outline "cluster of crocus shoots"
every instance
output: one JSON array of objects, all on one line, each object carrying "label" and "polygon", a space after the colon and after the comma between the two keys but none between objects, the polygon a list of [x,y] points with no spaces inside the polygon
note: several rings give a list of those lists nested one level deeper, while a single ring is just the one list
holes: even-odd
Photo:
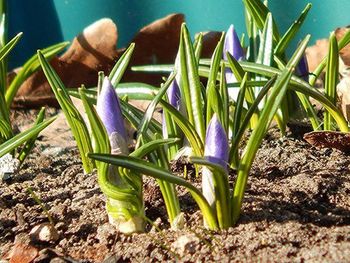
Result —
[{"label": "cluster of crocus shoots", "polygon": [[[348,124],[335,104],[334,86],[337,79],[336,57],[340,49],[350,42],[350,33],[338,42],[331,36],[329,55],[309,78],[306,60],[304,54],[310,35],[304,37],[290,58],[285,51],[302,24],[312,5],[308,4],[284,35],[280,35],[268,7],[259,0],[243,0],[246,9],[249,45],[243,48],[232,25],[221,37],[210,60],[200,58],[201,34],[193,44],[187,26],[182,24],[178,54],[174,65],[154,65],[137,67],[133,70],[158,71],[168,74],[167,80],[159,88],[144,84],[120,83],[134,48],[133,43],[118,61],[108,77],[100,78],[96,89],[67,90],[39,51],[39,58],[45,73],[70,125],[80,151],[84,168],[88,174],[96,167],[101,189],[107,200],[107,212],[112,223],[123,233],[143,231],[146,220],[143,201],[143,175],[155,178],[161,190],[171,226],[177,228],[184,226],[175,184],[185,187],[197,203],[202,213],[205,226],[211,230],[226,229],[236,224],[239,218],[249,173],[257,151],[272,121],[276,120],[283,136],[294,109],[301,106],[315,130],[322,126],[313,106],[310,102],[310,97],[320,102],[326,111],[324,129],[336,126],[343,131],[348,131]],[[197,187],[182,176],[174,175],[170,169],[170,161],[187,154],[202,182],[201,187]],[[128,150],[123,116],[138,132],[134,152]],[[87,126],[68,95],[82,98],[89,121]],[[326,66],[326,94],[321,94],[314,85],[317,78]],[[128,98],[151,100],[147,109],[144,113],[128,103]],[[163,111],[162,122],[152,117],[157,106],[161,106]],[[237,175],[232,188],[229,179],[229,168],[235,169]],[[248,129],[252,131],[242,151],[242,137]],[[298,103],[290,104],[290,98],[298,98]],[[201,77],[207,78],[202,84]]]},{"label": "cluster of crocus shoots", "polygon": [[[19,33],[14,37],[8,41],[7,31],[8,25],[7,0],[0,0],[0,83],[0,178],[5,174],[12,173],[19,168],[34,146],[37,137],[40,132],[53,122],[55,118],[45,120],[45,107],[38,112],[37,118],[32,127],[18,134],[13,131],[10,115],[11,110],[11,106],[19,88],[28,77],[40,68],[37,56],[34,55],[26,61],[11,81],[8,81],[8,56],[13,49],[21,39],[23,32]],[[65,42],[53,45],[42,50],[43,54],[48,60],[64,49],[69,44]]]}]

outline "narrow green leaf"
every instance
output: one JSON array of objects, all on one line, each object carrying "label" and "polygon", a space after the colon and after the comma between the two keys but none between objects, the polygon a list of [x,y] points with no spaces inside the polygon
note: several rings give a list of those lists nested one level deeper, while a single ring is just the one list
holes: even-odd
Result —
[{"label": "narrow green leaf", "polygon": [[130,60],[132,56],[135,46],[134,42],[133,44],[132,42],[128,48],[118,60],[114,67],[112,69],[109,75],[109,78],[111,82],[114,87],[117,87],[124,73],[128,66]]},{"label": "narrow green leaf", "polygon": [[[268,15],[269,11],[270,12],[268,8],[259,0],[243,0],[243,2],[247,10],[251,16],[253,18],[256,25],[260,30],[263,30],[264,24]],[[280,38],[277,27],[276,23],[273,20],[273,37],[274,41],[278,42]]]},{"label": "narrow green leaf", "polygon": [[[320,75],[326,66],[327,62],[327,56],[323,58],[323,59],[317,67],[313,72],[313,73],[310,77],[309,83],[310,83],[313,87],[316,82],[317,79]],[[350,30],[348,30],[338,42],[338,51],[340,51],[350,43]]]},{"label": "narrow green leaf", "polygon": [[[337,96],[336,89],[336,84],[337,86],[339,75],[338,77],[339,67],[339,57],[338,46],[336,38],[334,33],[331,33],[330,39],[329,42],[329,50],[327,58],[327,65],[325,79],[325,94],[328,99],[335,105],[336,105]],[[330,113],[326,111],[324,114],[324,130],[332,130],[332,119]]]},{"label": "narrow green leaf", "polygon": [[172,82],[173,82],[175,78],[175,74],[171,74],[164,85],[162,86],[157,94],[148,106],[143,118],[138,128],[138,132],[139,130],[136,146],[137,149],[139,147],[143,136],[147,131],[150,123],[152,119],[152,117],[157,105],[164,95]]},{"label": "narrow green leaf", "polygon": [[123,167],[131,170],[138,173],[141,173],[154,178],[163,180],[168,182],[186,187],[191,194],[198,205],[207,223],[209,228],[214,230],[218,228],[217,222],[212,210],[202,193],[195,187],[184,179],[180,177],[175,176],[164,169],[155,165],[140,159],[128,156],[119,156],[103,154],[89,154],[89,157],[99,161],[103,161],[114,165]]},{"label": "narrow green leaf", "polygon": [[25,142],[29,140],[34,137],[36,137],[38,133],[39,133],[56,119],[56,117],[53,117],[25,131],[19,134],[18,134],[0,145],[0,157],[12,151]]},{"label": "narrow green leaf", "polygon": [[283,36],[277,45],[274,52],[276,56],[280,57],[283,55],[291,41],[295,36],[298,32],[306,18],[310,9],[311,9],[312,5],[311,3],[308,3],[304,9],[301,13],[297,20],[295,20]]},{"label": "narrow green leaf", "polygon": [[[29,154],[30,152],[33,148],[36,140],[39,134],[39,133],[37,134],[27,141],[25,143],[21,151],[18,155],[18,160],[19,160],[21,164]],[[45,109],[43,106],[38,114],[38,115],[34,124],[35,125],[37,125],[43,122],[44,121],[45,113]]]},{"label": "narrow green leaf", "polygon": [[[24,81],[40,67],[40,63],[37,55],[33,55],[29,60],[27,60],[19,72],[13,80],[9,86],[6,92],[5,98],[6,98],[7,107],[9,108],[19,88]],[[56,44],[42,50],[41,52],[46,59],[49,60],[68,46],[69,42],[61,42],[63,43]]]},{"label": "narrow green leaf", "polygon": [[39,60],[42,66],[43,71],[54,93],[56,98],[62,109],[76,141],[80,154],[85,172],[90,173],[94,167],[94,163],[86,156],[87,153],[92,152],[92,146],[88,130],[86,126],[83,118],[72,102],[66,89],[60,78],[47,61],[41,51],[39,49],[38,54]]},{"label": "narrow green leaf", "polygon": [[15,47],[17,43],[21,38],[23,34],[24,33],[20,32],[14,37],[4,46],[0,49],[0,61],[4,59],[14,47]]},{"label": "narrow green leaf", "polygon": [[163,107],[163,109],[171,114],[174,119],[174,120],[183,132],[184,133],[192,148],[195,155],[199,156],[203,156],[204,150],[203,142],[202,141],[195,129],[193,125],[185,118],[171,105],[163,100],[159,101]]},{"label": "narrow green leaf", "polygon": [[202,105],[201,87],[198,72],[198,64],[194,52],[189,32],[185,24],[183,24],[181,29],[180,48],[179,47],[180,59],[179,78],[181,81],[179,84],[180,86],[182,97],[185,101],[186,108],[188,115],[189,120],[194,126],[201,139],[204,140],[205,132],[204,117]]},{"label": "narrow green leaf", "polygon": [[259,146],[269,126],[287,91],[288,85],[295,67],[303,54],[310,38],[309,34],[302,42],[279,77],[278,77],[264,108],[261,113],[257,127],[254,130],[248,141],[245,153],[239,165],[237,178],[235,184],[232,198],[233,206],[233,221],[237,222],[240,212],[249,172],[251,166]]}]

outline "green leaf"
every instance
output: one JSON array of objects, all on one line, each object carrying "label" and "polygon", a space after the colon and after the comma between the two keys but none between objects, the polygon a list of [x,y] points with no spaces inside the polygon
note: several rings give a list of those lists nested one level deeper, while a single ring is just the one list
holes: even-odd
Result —
[{"label": "green leaf", "polygon": [[[325,94],[328,99],[336,106],[337,95],[336,88],[338,82],[339,64],[339,54],[337,41],[334,32],[330,35],[329,46],[329,50],[327,58],[327,65],[325,79]],[[332,130],[332,119],[330,113],[326,111],[324,114],[324,130]]]},{"label": "green leaf", "polygon": [[253,104],[250,106],[242,122],[241,123],[239,128],[234,138],[233,138],[231,147],[229,155],[229,163],[230,161],[232,167],[237,168],[234,158],[239,149],[239,145],[240,141],[244,134],[244,133],[248,127],[251,118],[254,113],[258,108],[258,106],[262,100],[266,95],[272,86],[275,82],[277,75],[276,75],[271,78],[261,90]]},{"label": "green leaf", "polygon": [[197,34],[195,38],[195,43],[193,44],[195,57],[196,57],[197,63],[199,62],[202,49],[203,39],[203,33],[201,32]]},{"label": "green leaf", "polygon": [[157,105],[162,98],[172,82],[173,82],[175,78],[175,74],[171,74],[173,75],[170,75],[165,84],[162,86],[157,94],[148,106],[143,118],[138,128],[138,132],[139,130],[136,146],[137,149],[139,147],[142,140],[142,138],[147,131],[150,123],[152,119],[153,114]]},{"label": "green leaf", "polygon": [[188,114],[188,118],[190,122],[195,128],[201,139],[204,140],[205,132],[204,117],[202,105],[201,88],[198,72],[198,65],[197,60],[194,53],[193,46],[191,41],[189,31],[184,23],[181,28],[181,34],[179,52],[179,61],[180,65],[177,71],[179,75],[178,77],[181,81],[179,82],[182,98],[185,102],[186,108]]},{"label": "green leaf", "polygon": [[85,172],[90,173],[94,167],[94,163],[86,156],[87,153],[92,152],[92,146],[89,133],[83,118],[72,102],[70,98],[67,90],[59,77],[45,58],[41,51],[39,49],[38,54],[39,60],[42,66],[43,71],[54,93],[56,98],[62,109],[76,141],[80,154]]},{"label": "green leaf", "polygon": [[9,53],[16,45],[17,43],[21,38],[23,34],[24,33],[20,32],[14,37],[4,46],[0,49],[0,61],[4,59]]},{"label": "green leaf", "polygon": [[133,151],[129,156],[137,157],[138,158],[142,158],[144,157],[159,147],[164,145],[176,143],[176,142],[180,140],[177,138],[172,138],[168,139],[159,139],[153,140],[144,144],[138,148]]},{"label": "green leaf", "polygon": [[53,117],[21,133],[13,137],[2,144],[0,146],[0,157],[12,151],[25,142],[38,135],[38,133],[39,133],[56,119],[56,117]]},{"label": "green leaf", "polygon": [[[7,41],[8,35],[8,24],[9,18],[8,20],[7,4],[7,0],[1,0],[0,3],[0,48],[6,47],[5,46]],[[0,62],[0,93],[4,94],[6,90],[7,84],[7,73],[8,69],[7,64],[7,58],[3,58]]]},{"label": "green leaf", "polygon": [[[27,141],[25,143],[21,151],[18,155],[18,160],[19,160],[21,164],[29,154],[30,152],[33,148],[36,140],[39,134],[38,132],[37,134]],[[43,106],[38,114],[38,115],[34,124],[35,125],[37,125],[43,122],[44,121],[45,113],[45,109]]]},{"label": "green leaf", "polygon": [[[313,73],[310,77],[309,83],[313,86],[325,67],[326,67],[327,61],[327,56],[323,58],[323,59],[317,67],[313,72]],[[348,30],[338,42],[338,51],[340,51],[350,43],[350,30]]]},{"label": "green leaf", "polygon": [[116,87],[119,83],[124,73],[128,66],[130,60],[132,56],[135,46],[134,42],[133,44],[132,42],[128,48],[118,60],[117,62],[111,71],[109,75],[109,78],[113,86]]},{"label": "green leaf", "polygon": [[282,72],[282,74],[278,77],[264,108],[261,113],[257,127],[254,130],[248,141],[245,153],[239,165],[237,178],[235,184],[232,198],[233,206],[233,221],[237,222],[240,212],[249,172],[259,146],[276,112],[284,98],[287,91],[288,85],[295,67],[303,54],[310,38],[309,34],[302,42],[299,47],[295,52],[286,67]]},{"label": "green leaf", "polygon": [[311,3],[308,3],[300,15],[298,19],[294,21],[287,31],[283,36],[277,45],[274,52],[276,56],[280,57],[283,55],[291,41],[295,36],[298,32],[306,18],[310,9],[311,9],[312,5]]},{"label": "green leaf", "polygon": [[[259,0],[243,0],[243,2],[247,10],[253,19],[257,27],[261,30],[263,30],[265,22],[269,12],[270,12],[268,8]],[[277,27],[276,23],[273,20],[273,37],[274,41],[278,42],[280,38]]]},{"label": "green leaf", "polygon": [[171,105],[163,100],[159,101],[163,107],[163,109],[171,114],[174,119],[174,120],[183,132],[185,135],[190,144],[195,155],[199,156],[203,156],[204,150],[203,142],[202,141],[195,129],[193,125],[185,118]]},{"label": "green leaf", "polygon": [[[32,74],[39,69],[40,65],[40,63],[37,55],[33,55],[30,59],[26,61],[19,72],[13,80],[10,85],[6,92],[6,95],[5,95],[7,107],[9,108],[19,88],[26,79]],[[68,46],[69,42],[64,42],[62,43],[56,44],[42,50],[41,52],[46,59],[49,60],[58,53]]]},{"label": "green leaf", "polygon": [[273,22],[271,13],[268,13],[266,17],[266,18],[260,39],[260,44],[258,56],[256,62],[256,63],[271,66],[273,59]]},{"label": "green leaf", "polygon": [[194,186],[183,178],[175,176],[164,169],[155,165],[140,159],[128,156],[119,156],[103,154],[89,154],[89,157],[99,161],[103,161],[114,165],[123,167],[131,170],[137,173],[141,173],[154,178],[163,180],[168,182],[186,187],[197,203],[207,223],[209,228],[214,230],[218,228],[217,222],[212,210],[202,193]]}]

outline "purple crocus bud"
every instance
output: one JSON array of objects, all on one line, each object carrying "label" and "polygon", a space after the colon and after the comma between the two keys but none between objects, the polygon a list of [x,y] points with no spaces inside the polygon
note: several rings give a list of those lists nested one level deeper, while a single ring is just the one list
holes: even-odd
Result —
[{"label": "purple crocus bud", "polygon": [[239,37],[238,36],[235,30],[233,25],[231,24],[225,36],[224,47],[223,59],[227,61],[227,57],[226,52],[228,52],[237,60],[244,60],[245,58],[244,50],[243,49],[240,43]]},{"label": "purple crocus bud", "polygon": [[174,80],[169,87],[167,91],[168,99],[169,99],[169,103],[178,110],[180,109],[181,96],[179,87],[176,80]]},{"label": "purple crocus bud", "polygon": [[301,57],[301,58],[298,64],[297,63],[296,72],[297,73],[299,77],[308,82],[309,80],[309,71],[307,58],[305,54]]},{"label": "purple crocus bud", "polygon": [[[181,95],[179,87],[176,80],[174,80],[170,85],[168,89],[167,90],[167,94],[169,102],[172,106],[178,110],[180,110],[181,100]],[[163,131],[163,135],[165,139],[167,137],[167,133],[166,128],[164,114],[163,117],[163,127],[162,125]]]},{"label": "purple crocus bud", "polygon": [[96,108],[98,114],[107,131],[110,141],[111,145],[112,153],[117,154],[128,154],[127,139],[122,113],[118,97],[115,90],[108,77],[105,77],[103,83],[101,90],[97,99],[97,103]]},{"label": "purple crocus bud", "polygon": [[[233,25],[231,24],[227,32],[226,32],[223,51],[223,58],[226,62],[228,60],[227,55],[226,53],[229,52],[237,61],[246,59],[245,58],[245,56],[244,51],[240,43],[240,41],[236,32]],[[225,75],[226,81],[229,85],[229,83],[233,83],[237,81],[236,78],[232,72],[230,68],[226,68]],[[229,97],[236,101],[238,97],[239,89],[230,89],[229,92]]]},{"label": "purple crocus bud", "polygon": [[[214,114],[207,128],[206,134],[205,147],[204,155],[207,160],[211,162],[219,165],[223,167],[227,172],[227,166],[229,155],[229,147],[228,142],[227,135],[219,120],[218,119],[216,114]],[[214,177],[212,171],[204,166],[202,173],[202,188],[203,194],[207,200],[210,205],[214,208],[215,204],[215,198]]]}]

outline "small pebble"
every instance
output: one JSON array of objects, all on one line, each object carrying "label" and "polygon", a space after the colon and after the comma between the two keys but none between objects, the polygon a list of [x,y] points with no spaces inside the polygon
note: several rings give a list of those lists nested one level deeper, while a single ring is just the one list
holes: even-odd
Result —
[{"label": "small pebble", "polygon": [[32,240],[32,241],[47,242],[53,242],[57,241],[59,237],[58,233],[56,229],[52,224],[48,223],[44,223],[34,227],[30,232],[30,236]]},{"label": "small pebble", "polygon": [[182,257],[183,256],[189,253],[191,254],[195,253],[196,249],[196,247],[200,241],[198,237],[196,235],[192,234],[187,234],[189,235],[183,235],[177,238],[177,240],[172,243],[171,248]]}]

